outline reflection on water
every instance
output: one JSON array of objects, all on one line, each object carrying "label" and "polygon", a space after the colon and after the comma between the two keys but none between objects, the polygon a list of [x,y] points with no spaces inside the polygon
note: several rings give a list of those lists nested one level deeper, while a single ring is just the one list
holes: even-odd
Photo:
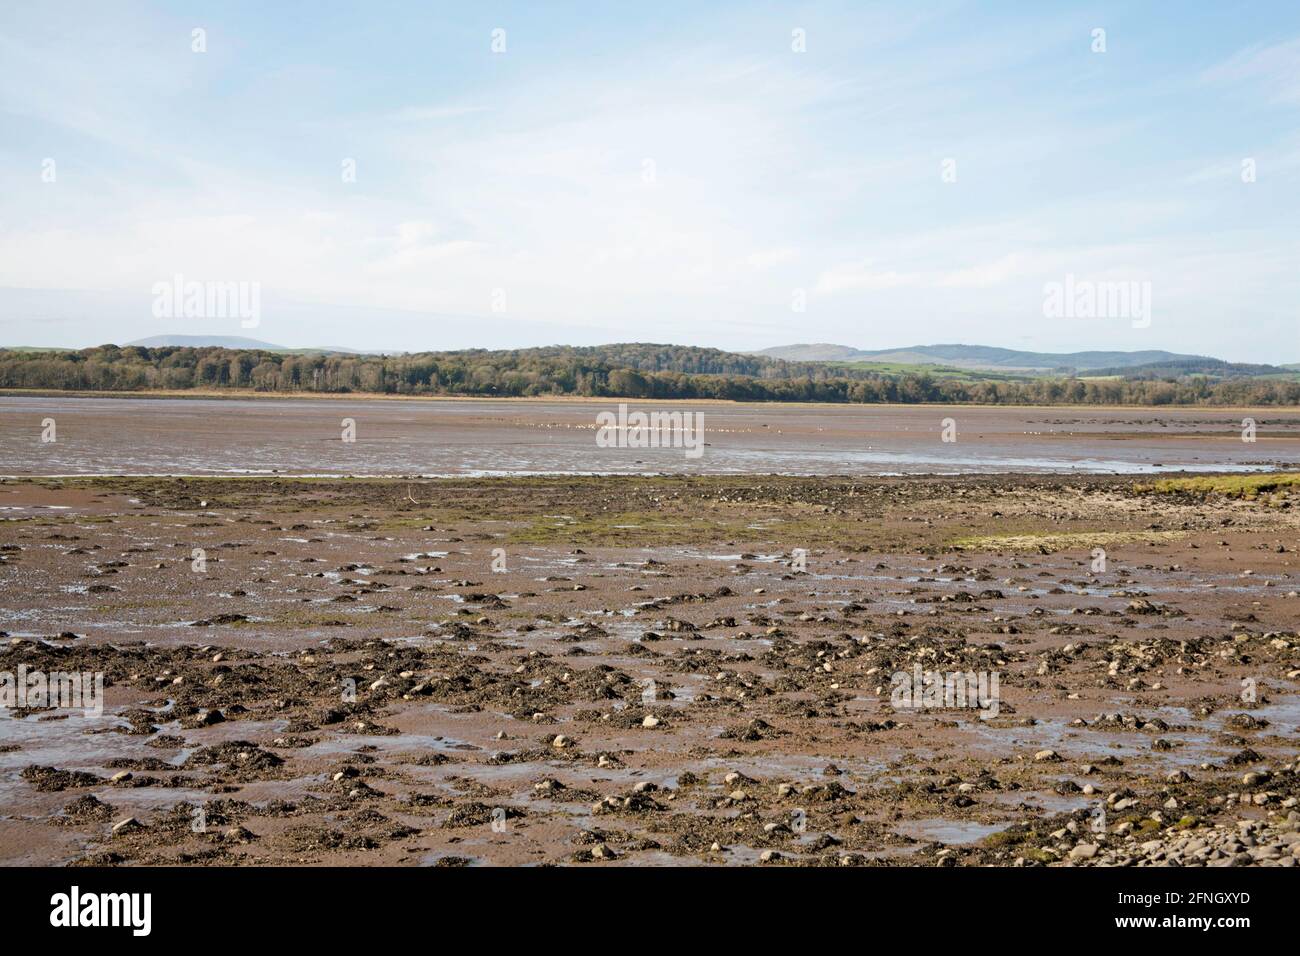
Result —
[{"label": "reflection on water", "polygon": [[993,833],[1005,828],[1006,824],[984,824],[968,821],[960,821],[941,818],[928,818],[899,824],[895,829],[901,835],[919,840],[936,842],[944,844],[967,844],[974,843]]},{"label": "reflection on water", "polygon": [[[701,458],[688,457],[681,448],[602,448],[595,446],[595,415],[608,407],[598,402],[414,401],[361,399],[281,400],[121,399],[0,396],[0,459],[7,474],[251,474],[335,476],[443,476],[699,473],[861,474],[1066,473],[1162,474],[1180,470],[1229,471],[1267,470],[1273,463],[1253,446],[1221,440],[1239,425],[1240,414],[1200,409],[1122,410],[991,407],[691,404],[704,418],[706,446]],[[1300,434],[1289,422],[1275,423],[1271,454],[1300,459]],[[31,426],[47,415],[59,420],[59,442],[45,445],[32,439]],[[958,420],[958,441],[941,442],[939,422],[947,416]],[[342,442],[339,422],[346,417],[357,421],[356,442]]]}]

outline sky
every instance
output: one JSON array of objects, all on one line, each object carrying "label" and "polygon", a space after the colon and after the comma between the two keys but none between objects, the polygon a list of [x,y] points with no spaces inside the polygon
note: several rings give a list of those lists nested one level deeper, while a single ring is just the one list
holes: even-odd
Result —
[{"label": "sky", "polygon": [[[0,345],[84,347],[163,334],[243,335],[278,344],[404,351],[641,341],[748,350],[799,342],[830,342],[868,349],[955,342],[1044,351],[1159,348],[1254,362],[1300,362],[1300,3],[1008,3],[982,2],[676,3],[94,3],[5,4],[0,13]],[[1074,289],[1119,284],[1150,296],[1148,313],[1060,314],[1045,307],[1049,287],[1069,282]],[[160,302],[177,276],[203,290],[230,282],[258,295],[254,311],[207,303],[193,313]]]}]

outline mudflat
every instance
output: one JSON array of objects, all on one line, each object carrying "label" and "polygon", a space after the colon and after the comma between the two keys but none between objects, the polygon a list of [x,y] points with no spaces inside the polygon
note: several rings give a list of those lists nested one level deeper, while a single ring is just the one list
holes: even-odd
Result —
[{"label": "mudflat", "polygon": [[[376,397],[292,399],[197,399],[0,395],[0,475],[110,474],[141,475],[261,473],[339,475],[647,474],[824,474],[1101,473],[1158,474],[1181,470],[1257,470],[1300,462],[1300,414],[1293,409],[1159,408],[857,405],[631,401],[633,410],[668,410],[699,415],[705,447],[697,458],[681,448],[599,447],[597,417],[618,407],[618,402],[594,400],[381,399]],[[54,421],[56,441],[41,441],[47,420]],[[1242,441],[1244,420],[1254,424],[1253,441]]]},{"label": "mudflat", "polygon": [[[1300,500],[1296,484],[1157,486],[1135,477],[1006,474],[940,477],[604,476],[318,480],[279,478],[31,478],[0,481],[0,672],[102,672],[106,683],[101,716],[29,707],[0,716],[0,863],[110,864],[1063,865],[1296,865],[1300,688]],[[944,694],[969,676],[970,697]]]}]

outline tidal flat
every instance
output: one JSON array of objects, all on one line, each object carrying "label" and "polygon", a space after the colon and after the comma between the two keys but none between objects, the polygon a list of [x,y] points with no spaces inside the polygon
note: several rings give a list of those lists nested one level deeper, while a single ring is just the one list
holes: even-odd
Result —
[{"label": "tidal flat", "polygon": [[[1300,487],[1278,476],[1165,485],[1127,476],[1002,474],[937,477],[593,476],[413,479],[175,478],[22,478],[0,481],[0,671],[103,672],[103,714],[23,707],[0,714],[0,863],[99,865],[401,864],[750,865],[1296,865],[1300,688]],[[900,699],[896,674],[997,675],[995,701]]]}]

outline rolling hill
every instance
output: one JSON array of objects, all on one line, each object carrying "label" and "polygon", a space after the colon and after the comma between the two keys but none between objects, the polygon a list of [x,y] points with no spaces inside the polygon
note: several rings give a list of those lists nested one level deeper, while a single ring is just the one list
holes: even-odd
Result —
[{"label": "rolling hill", "polygon": [[1003,371],[1043,372],[1067,369],[1086,371],[1094,369],[1121,369],[1133,366],[1147,366],[1165,363],[1219,361],[1207,357],[1178,354],[1161,350],[1125,351],[1091,351],[1068,353],[1040,353],[993,347],[957,344],[921,345],[897,349],[862,350],[840,345],[821,343],[783,346],[761,350],[752,354],[791,361],[868,362],[901,365],[944,365],[957,368]]},{"label": "rolling hill", "polygon": [[290,348],[240,336],[208,335],[186,335],[168,334],[153,336],[125,343],[126,346],[153,348],[168,347],[199,348],[217,348],[253,350],[299,354],[378,354],[342,347]]}]

